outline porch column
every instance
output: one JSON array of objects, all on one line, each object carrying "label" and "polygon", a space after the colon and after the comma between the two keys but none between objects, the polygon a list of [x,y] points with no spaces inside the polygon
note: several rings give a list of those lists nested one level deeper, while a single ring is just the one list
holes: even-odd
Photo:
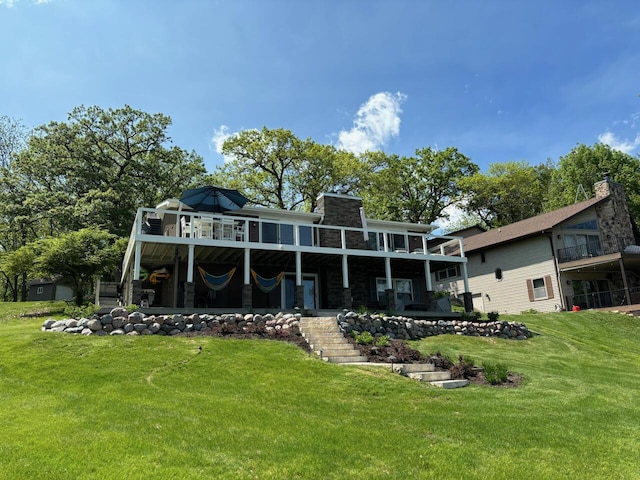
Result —
[{"label": "porch column", "polygon": [[463,274],[464,288],[465,292],[469,292],[470,291],[469,286],[467,268],[467,263],[465,262],[463,263],[462,264],[462,270]]},{"label": "porch column", "polygon": [[140,280],[141,262],[141,250],[142,242],[137,240],[135,244],[134,263],[134,267],[133,280]]},{"label": "porch column", "polygon": [[390,257],[385,257],[385,271],[387,288],[385,292],[387,296],[387,303],[388,301],[387,309],[392,312],[396,309],[395,295],[395,291],[393,288],[392,278]]},{"label": "porch column", "polygon": [[631,305],[631,300],[627,279],[626,272],[624,267],[624,263],[622,258],[620,258],[619,261],[620,268],[625,292],[625,296],[627,304],[627,305]]},{"label": "porch column", "polygon": [[304,308],[304,288],[302,278],[302,254],[299,250],[295,252],[296,266],[296,284],[295,293],[296,297],[295,306],[299,307],[300,309]]},{"label": "porch column", "polygon": [[187,278],[187,282],[193,283],[193,277],[194,257],[194,253],[195,245],[192,244],[188,246],[188,251]]},{"label": "porch column", "polygon": [[178,306],[179,280],[179,267],[180,261],[178,253],[178,249],[177,248],[174,261],[173,280],[173,294],[172,307],[175,308]]},{"label": "porch column", "polygon": [[344,308],[350,309],[352,306],[352,298],[350,286],[349,282],[348,265],[348,256],[343,254],[342,261],[342,266],[343,288],[343,294],[342,303]]},{"label": "porch column", "polygon": [[192,244],[188,246],[188,251],[187,280],[184,285],[184,308],[193,308],[195,305],[195,285],[193,281],[193,277],[194,255],[195,246]]},{"label": "porch column", "polygon": [[425,272],[426,290],[428,291],[432,291],[433,289],[431,277],[430,262],[431,261],[427,260],[425,262]]},{"label": "porch column", "polygon": [[242,307],[245,309],[252,309],[252,286],[250,280],[250,249],[245,247],[244,252],[244,274],[242,290]]}]

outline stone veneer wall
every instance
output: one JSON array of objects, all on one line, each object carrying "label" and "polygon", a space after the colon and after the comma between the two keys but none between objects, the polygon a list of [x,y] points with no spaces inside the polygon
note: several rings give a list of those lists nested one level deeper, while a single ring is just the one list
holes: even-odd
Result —
[{"label": "stone veneer wall", "polygon": [[[360,215],[360,207],[362,207],[362,199],[358,197],[334,194],[323,194],[318,199],[317,203],[318,213],[323,215],[323,225],[331,225],[355,228],[362,228],[362,223]],[[320,229],[321,246],[331,246],[339,248],[341,245],[340,231],[334,230]],[[356,232],[347,232],[346,237],[347,245],[351,248],[366,248],[363,234]]]},{"label": "stone veneer wall", "polygon": [[596,198],[600,198],[609,197],[609,201],[597,206],[596,211],[601,229],[606,237],[604,240],[613,241],[617,240],[622,243],[621,247],[627,246],[635,243],[632,225],[624,191],[624,187],[620,184],[605,178],[605,180],[596,183],[594,186]]}]

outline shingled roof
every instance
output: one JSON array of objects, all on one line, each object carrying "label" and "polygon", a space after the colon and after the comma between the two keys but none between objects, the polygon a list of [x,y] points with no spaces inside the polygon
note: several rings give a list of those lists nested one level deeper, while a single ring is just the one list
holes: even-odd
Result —
[{"label": "shingled roof", "polygon": [[464,248],[466,254],[475,251],[492,247],[541,234],[550,230],[555,226],[562,222],[607,199],[609,197],[597,197],[582,202],[571,205],[508,225],[493,229],[464,239]]}]

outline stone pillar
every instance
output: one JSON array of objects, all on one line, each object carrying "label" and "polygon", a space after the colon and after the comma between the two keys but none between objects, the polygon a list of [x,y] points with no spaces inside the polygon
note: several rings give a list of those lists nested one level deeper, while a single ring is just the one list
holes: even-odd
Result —
[{"label": "stone pillar", "polygon": [[386,292],[388,304],[386,309],[390,312],[395,312],[396,310],[396,305],[395,290],[393,289],[388,289],[384,291]]},{"label": "stone pillar", "polygon": [[435,291],[431,290],[427,290],[425,293],[425,302],[427,306],[427,311],[436,311],[436,304]]},{"label": "stone pillar", "polygon": [[305,308],[304,307],[304,286],[300,285],[296,285],[296,299],[295,306],[299,307],[301,309]]},{"label": "stone pillar", "polygon": [[343,288],[342,302],[343,308],[350,309],[352,308],[352,300],[351,289],[349,288]]},{"label": "stone pillar", "polygon": [[243,284],[242,289],[242,308],[248,310],[252,309],[252,285],[250,284]]},{"label": "stone pillar", "polygon": [[194,308],[195,302],[195,282],[184,282],[184,308]]},{"label": "stone pillar", "polygon": [[473,306],[472,293],[470,292],[464,292],[463,295],[464,306],[465,312],[472,312],[473,310]]},{"label": "stone pillar", "polygon": [[134,304],[139,305],[141,300],[142,292],[142,281],[140,280],[133,280],[132,283],[132,294],[131,303]]}]

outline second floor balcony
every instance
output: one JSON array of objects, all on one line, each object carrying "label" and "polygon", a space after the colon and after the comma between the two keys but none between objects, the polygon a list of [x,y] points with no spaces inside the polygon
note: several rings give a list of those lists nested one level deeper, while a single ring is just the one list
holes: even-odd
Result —
[{"label": "second floor balcony", "polygon": [[558,249],[557,254],[558,262],[562,263],[584,259],[622,252],[630,243],[622,241],[622,239],[608,239],[603,241],[598,240],[579,245]]}]

